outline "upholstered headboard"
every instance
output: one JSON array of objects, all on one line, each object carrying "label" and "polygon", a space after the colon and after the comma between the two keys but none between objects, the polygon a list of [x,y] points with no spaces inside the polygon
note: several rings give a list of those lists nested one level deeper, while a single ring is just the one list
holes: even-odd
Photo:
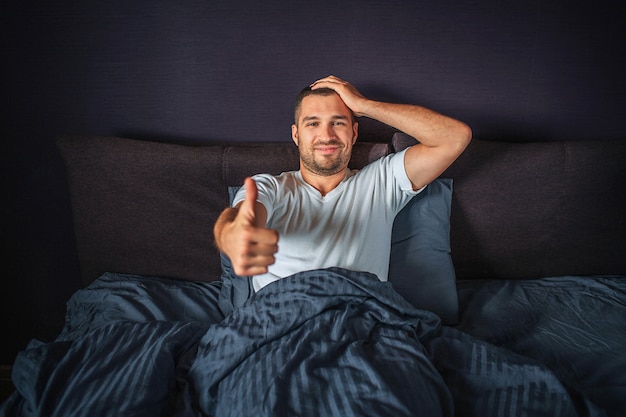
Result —
[{"label": "upholstered headboard", "polygon": [[[451,224],[452,256],[458,279],[501,278],[518,279],[557,275],[626,274],[626,194],[623,182],[626,177],[626,142],[615,141],[511,143],[474,140],[458,161],[441,176],[454,179]],[[218,279],[220,275],[219,255],[212,243],[212,225],[228,201],[227,187],[240,184],[245,176],[261,172],[275,173],[298,168],[297,148],[291,143],[276,143],[217,145],[181,145],[119,138],[63,136],[57,142],[66,165],[73,211],[77,247],[84,283],[90,282],[103,272],[110,271],[205,281]],[[397,133],[390,143],[357,143],[352,166],[358,168],[370,161],[414,143],[413,139]]]}]

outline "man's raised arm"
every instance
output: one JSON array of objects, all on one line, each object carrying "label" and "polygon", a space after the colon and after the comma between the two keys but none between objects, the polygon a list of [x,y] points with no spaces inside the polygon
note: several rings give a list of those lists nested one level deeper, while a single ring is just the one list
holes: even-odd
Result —
[{"label": "man's raised arm", "polygon": [[408,150],[405,156],[405,169],[414,189],[420,189],[435,179],[449,167],[465,149],[471,140],[472,134],[471,129],[464,123],[421,106],[406,104],[387,103],[367,99],[362,95],[349,83],[334,76],[330,76],[319,80],[312,84],[312,89],[323,87],[331,88],[337,92],[347,106],[358,116],[365,116],[379,121],[397,129],[417,139],[419,143]]}]

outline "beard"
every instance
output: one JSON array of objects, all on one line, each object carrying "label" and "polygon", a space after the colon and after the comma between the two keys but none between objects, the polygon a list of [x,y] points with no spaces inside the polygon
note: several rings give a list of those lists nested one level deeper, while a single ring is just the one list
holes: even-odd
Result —
[{"label": "beard", "polygon": [[[313,173],[320,176],[330,176],[338,173],[347,167],[350,157],[350,151],[345,149],[345,147],[341,142],[332,140],[330,141],[318,142],[314,144],[309,148],[305,150],[302,146],[298,146],[301,162],[304,168]],[[317,155],[315,151],[315,146],[340,146],[340,152],[332,155]]]}]

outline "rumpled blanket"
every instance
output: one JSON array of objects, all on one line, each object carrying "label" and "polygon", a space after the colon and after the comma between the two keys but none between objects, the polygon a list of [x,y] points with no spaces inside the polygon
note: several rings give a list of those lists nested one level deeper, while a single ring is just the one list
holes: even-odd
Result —
[{"label": "rumpled blanket", "polygon": [[16,359],[12,377],[17,390],[0,408],[1,416],[234,416],[548,416],[607,415],[584,398],[573,394],[548,367],[537,361],[449,327],[443,327],[435,314],[414,308],[393,290],[392,286],[370,274],[333,268],[300,273],[268,285],[237,308],[222,309],[226,285],[193,283],[108,273],[69,300],[66,326],[57,339],[49,343],[34,341]]}]

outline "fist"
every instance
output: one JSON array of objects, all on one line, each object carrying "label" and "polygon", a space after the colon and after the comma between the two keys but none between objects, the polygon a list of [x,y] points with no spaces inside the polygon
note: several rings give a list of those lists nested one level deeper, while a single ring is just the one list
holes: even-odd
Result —
[{"label": "fist", "polygon": [[230,258],[235,274],[242,276],[256,275],[268,272],[268,266],[275,262],[275,254],[278,250],[278,233],[274,230],[269,229],[265,226],[267,214],[265,207],[257,201],[258,191],[255,181],[247,177],[244,183],[246,191],[245,199],[237,206],[234,219],[223,227],[219,247]]}]

